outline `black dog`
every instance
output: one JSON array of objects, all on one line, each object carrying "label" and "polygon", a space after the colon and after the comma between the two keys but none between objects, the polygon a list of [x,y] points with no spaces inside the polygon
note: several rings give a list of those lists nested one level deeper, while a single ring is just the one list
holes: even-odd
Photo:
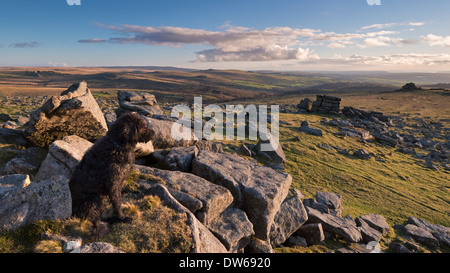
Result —
[{"label": "black dog", "polygon": [[79,164],[75,169],[70,180],[69,185],[71,191],[73,216],[92,221],[94,225],[93,236],[99,238],[105,236],[108,231],[107,224],[101,221],[102,203],[102,196],[108,196],[113,207],[113,217],[109,219],[109,222],[128,222],[132,219],[123,216],[121,207],[122,199],[121,193],[124,186],[124,182],[129,176],[135,161],[135,147],[137,143],[144,142],[149,142],[153,137],[155,133],[150,127],[147,120],[136,113],[128,113],[121,116],[111,127],[107,134],[98,140],[86,153]]}]

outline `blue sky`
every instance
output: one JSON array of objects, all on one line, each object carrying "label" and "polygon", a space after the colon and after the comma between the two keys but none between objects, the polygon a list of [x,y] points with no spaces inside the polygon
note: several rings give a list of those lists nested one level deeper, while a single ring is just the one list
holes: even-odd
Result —
[{"label": "blue sky", "polygon": [[450,71],[450,0],[421,1],[417,0],[381,0],[380,6],[369,6],[366,0],[238,0],[219,1],[215,0],[167,0],[163,1],[111,0],[81,0],[81,6],[69,6],[66,0],[3,0],[0,10],[0,66],[174,66],[205,69],[211,68],[228,69],[325,70],[384,70],[407,71]]}]

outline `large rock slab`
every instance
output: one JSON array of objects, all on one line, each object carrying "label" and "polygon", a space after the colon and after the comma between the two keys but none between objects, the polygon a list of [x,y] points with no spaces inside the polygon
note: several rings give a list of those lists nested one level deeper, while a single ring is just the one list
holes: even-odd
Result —
[{"label": "large rock slab", "polygon": [[[186,204],[202,223],[207,225],[221,214],[233,201],[233,197],[229,191],[224,187],[212,183],[200,177],[193,174],[176,171],[171,171],[156,169],[149,167],[135,165],[135,170],[143,174],[159,177],[163,179],[169,191],[182,205]],[[190,205],[193,201],[190,199],[195,199],[201,202],[201,207],[196,207],[196,211],[192,211],[195,206]],[[191,198],[187,198],[188,195]]]},{"label": "large rock slab", "polygon": [[288,193],[292,178],[289,174],[278,172],[270,168],[261,166],[256,163],[247,160],[241,157],[233,155],[216,153],[208,151],[200,151],[198,155],[193,162],[193,173],[206,179],[216,184],[226,187],[232,194],[234,198],[234,206],[243,209],[254,226],[255,236],[263,240],[267,240],[275,216]]},{"label": "large rock slab", "polygon": [[373,228],[367,223],[359,217],[355,220],[361,233],[363,240],[364,243],[369,243],[374,241],[379,242],[382,236],[383,236],[382,233],[377,230]]},{"label": "large rock slab", "polygon": [[322,130],[315,128],[307,126],[301,126],[300,129],[300,131],[311,135],[318,136],[323,136],[323,134]]},{"label": "large rock slab", "polygon": [[195,157],[198,153],[199,149],[195,146],[189,147],[176,147],[172,148],[165,158],[164,163],[165,167],[169,169],[169,170],[187,172],[192,172],[192,162]]},{"label": "large rock slab", "polygon": [[450,248],[450,228],[440,225],[435,224],[431,224],[428,222],[424,220],[412,216],[408,218],[408,223],[414,225],[427,231],[431,233],[438,240],[441,245],[445,245]]},{"label": "large rock slab", "polygon": [[378,231],[382,233],[383,236],[388,234],[390,231],[390,227],[383,216],[378,214],[366,214],[368,215],[363,215],[357,218],[357,222],[360,219],[366,222],[369,226]]},{"label": "large rock slab", "polygon": [[340,217],[342,216],[343,206],[343,200],[341,196],[335,193],[325,192],[317,192],[316,197],[317,202],[326,206],[329,208],[331,214]]},{"label": "large rock slab", "polygon": [[163,201],[164,205],[180,213],[185,213],[187,217],[187,224],[191,231],[192,236],[193,240],[193,249],[191,249],[191,253],[227,253],[227,250],[223,244],[212,234],[210,230],[206,227],[186,208],[182,205],[171,195],[166,187],[162,185],[155,183],[149,183],[145,193],[155,195],[159,197]]},{"label": "large rock slab", "polygon": [[38,183],[34,182],[25,187],[13,187],[0,195],[0,229],[5,229],[14,230],[40,220],[51,220],[64,219],[70,217],[72,213],[72,204],[70,190],[66,177],[62,176],[54,176]]},{"label": "large rock slab", "polygon": [[146,117],[151,127],[156,133],[152,140],[155,149],[163,149],[175,147],[186,147],[194,145],[198,141],[194,139],[193,131],[189,128],[182,126],[183,130],[191,130],[191,138],[187,140],[185,139],[181,139],[177,140],[172,134],[172,129],[175,122],[163,120],[154,119],[152,118]]},{"label": "large rock slab", "polygon": [[404,231],[405,235],[410,236],[418,242],[423,244],[434,249],[438,249],[440,246],[439,242],[431,233],[424,229],[416,226],[416,225],[409,224],[404,227]]},{"label": "large rock slab", "polygon": [[146,92],[130,91],[118,91],[118,99],[120,108],[117,111],[119,116],[126,112],[136,112],[142,115],[150,117],[154,115],[162,115],[163,113],[158,104],[154,95]]},{"label": "large rock slab", "polygon": [[245,212],[239,209],[232,208],[228,208],[217,218],[209,225],[209,228],[216,237],[222,242],[229,252],[233,253],[237,253],[242,252],[245,247],[250,243],[251,237],[254,233],[252,224],[249,220]]},{"label": "large rock slab", "polygon": [[35,180],[39,180],[47,178],[57,174],[70,178],[74,169],[79,163],[82,159],[87,150],[92,147],[92,143],[86,140],[75,135],[65,137],[61,140],[57,140],[51,145],[48,153],[46,159],[42,163],[40,169],[36,175]]},{"label": "large rock slab", "polygon": [[66,136],[73,135],[77,135],[87,140],[94,141],[107,133],[107,125],[102,112],[87,86],[85,81],[73,85],[67,90],[62,92],[60,96],[53,96],[38,109],[31,113],[29,125],[25,132],[27,138],[32,142],[41,147],[48,148],[54,141],[59,140]]},{"label": "large rock slab", "polygon": [[325,240],[325,236],[323,231],[322,224],[318,223],[314,223],[310,224],[306,224],[301,226],[293,235],[300,236],[306,239],[306,241],[309,246],[312,245],[317,244]]},{"label": "large rock slab", "polygon": [[361,233],[357,227],[355,222],[345,219],[329,214],[324,214],[317,210],[310,207],[306,207],[308,214],[308,223],[321,223],[324,231],[337,235],[347,241],[356,243],[362,241],[362,237]]},{"label": "large rock slab", "polygon": [[275,217],[270,233],[270,241],[273,246],[277,246],[283,243],[296,231],[308,220],[308,218],[306,210],[299,195],[295,195],[285,199]]},{"label": "large rock slab", "polygon": [[411,217],[408,218],[408,224],[412,224],[417,226],[421,228],[426,230],[431,233],[450,233],[450,228],[440,225],[435,224],[431,224],[428,222],[419,218],[411,216]]}]

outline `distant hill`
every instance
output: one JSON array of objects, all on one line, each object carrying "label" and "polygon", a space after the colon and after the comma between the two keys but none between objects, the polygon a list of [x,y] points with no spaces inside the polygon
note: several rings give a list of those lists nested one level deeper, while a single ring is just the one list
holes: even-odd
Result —
[{"label": "distant hill", "polygon": [[344,93],[359,92],[380,92],[396,90],[400,88],[407,82],[416,82],[418,86],[433,85],[444,82],[450,82],[450,73],[399,73],[377,72],[290,72],[268,71],[214,70],[197,70],[173,67],[146,66],[142,67],[130,66],[121,67],[81,67],[69,68],[61,67],[55,68],[49,67],[33,68],[21,67],[8,67],[0,68],[0,94],[21,94],[32,95],[34,90],[41,95],[50,90],[53,94],[59,89],[63,90],[75,82],[85,80],[93,91],[102,91],[115,96],[117,91],[122,89],[148,91],[154,93],[159,99],[171,102],[191,102],[193,97],[202,95],[205,102],[243,101],[255,98],[259,98],[297,94],[308,94],[334,92]]}]

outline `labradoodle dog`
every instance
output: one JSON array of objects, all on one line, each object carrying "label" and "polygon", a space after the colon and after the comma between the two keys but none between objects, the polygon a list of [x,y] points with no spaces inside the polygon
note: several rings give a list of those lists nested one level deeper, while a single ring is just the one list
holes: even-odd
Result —
[{"label": "labradoodle dog", "polygon": [[132,169],[135,159],[135,147],[137,143],[144,142],[149,142],[156,133],[150,127],[148,121],[136,113],[128,113],[121,116],[112,126],[106,135],[98,140],[86,153],[79,164],[75,169],[69,182],[72,198],[72,204],[73,216],[92,221],[94,225],[93,236],[99,238],[105,236],[108,231],[107,223],[101,221],[102,203],[102,196],[108,196],[112,204],[114,216],[108,219],[109,223],[120,222],[131,222],[130,218],[124,216],[121,209],[121,194],[124,184]]}]

